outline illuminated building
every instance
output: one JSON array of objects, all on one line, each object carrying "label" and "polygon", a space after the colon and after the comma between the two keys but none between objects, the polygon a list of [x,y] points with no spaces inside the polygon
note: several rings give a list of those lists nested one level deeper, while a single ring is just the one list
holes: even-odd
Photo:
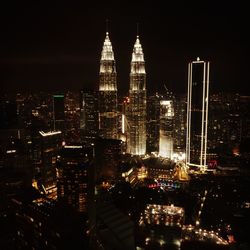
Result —
[{"label": "illuminated building", "polygon": [[186,103],[186,96],[178,95],[176,97],[175,95],[174,108],[174,152],[183,153],[185,152],[186,144],[186,116],[187,112]]},{"label": "illuminated building", "polygon": [[95,91],[85,90],[81,90],[80,97],[80,126],[81,134],[83,142],[84,143],[92,142],[95,137],[97,136],[98,130],[98,103],[97,94]]},{"label": "illuminated building", "polygon": [[188,175],[186,166],[185,165],[182,161],[179,161],[176,165],[175,167],[174,178],[179,180],[180,181],[188,181],[190,180],[190,176]]},{"label": "illuminated building", "polygon": [[173,153],[173,120],[174,116],[173,103],[171,100],[161,100],[160,103],[160,129],[159,134],[160,132],[159,141],[159,155],[163,157],[170,158],[171,160]]},{"label": "illuminated building", "polygon": [[208,113],[209,87],[209,80],[210,62],[201,61],[198,57],[197,60],[193,61],[188,64],[188,85],[187,108],[187,123],[186,146],[186,162],[188,166],[192,166],[199,167],[202,171],[206,166],[207,142]]},{"label": "illuminated building", "polygon": [[53,95],[53,130],[59,130],[63,131],[65,128],[65,115],[64,110],[65,112],[64,105],[64,95],[60,94],[61,95]]},{"label": "illuminated building", "polygon": [[148,224],[156,224],[160,225],[174,226],[175,225],[180,227],[183,225],[184,221],[184,209],[181,207],[174,206],[173,204],[169,206],[168,205],[148,204],[141,218],[141,223]]},{"label": "illuminated building", "polygon": [[172,205],[174,204],[169,205],[147,204],[145,209],[140,218],[139,223],[139,227],[137,228],[139,236],[136,243],[137,247],[141,249],[174,249],[179,250],[181,245],[181,236],[182,226],[184,222],[184,217],[185,213],[183,208]]},{"label": "illuminated building", "polygon": [[106,32],[106,37],[103,46],[100,63],[99,82],[99,124],[100,136],[107,139],[117,139],[118,133],[118,127],[117,104],[117,76],[114,55],[111,42],[110,41],[108,32]]},{"label": "illuminated building", "polygon": [[137,36],[134,46],[132,55],[130,77],[130,83],[129,96],[130,100],[128,116],[129,128],[130,130],[128,140],[128,152],[134,155],[144,155],[146,152],[146,77],[144,56],[141,44],[140,43],[139,36]]},{"label": "illuminated building", "polygon": [[70,146],[64,146],[60,151],[57,161],[57,193],[58,199],[64,199],[69,205],[74,207],[77,211],[81,212],[86,212],[87,208],[88,184],[88,173],[89,169],[92,165],[93,155],[93,148],[84,148],[82,145]]},{"label": "illuminated building", "polygon": [[128,139],[129,135],[130,127],[128,120],[129,112],[129,106],[130,100],[128,96],[124,96],[126,97],[120,97],[119,103],[118,105],[119,115],[118,113],[119,121],[119,134],[118,139],[122,141],[123,142],[123,146],[122,150],[124,154],[128,151]]},{"label": "illuminated building", "polygon": [[50,195],[50,194],[55,195],[56,187],[56,158],[60,148],[62,144],[62,135],[61,131],[52,131],[48,132],[40,131],[36,138],[35,136],[32,143],[33,151],[33,161],[35,173],[35,178],[38,183],[38,187],[41,193],[45,194]]}]

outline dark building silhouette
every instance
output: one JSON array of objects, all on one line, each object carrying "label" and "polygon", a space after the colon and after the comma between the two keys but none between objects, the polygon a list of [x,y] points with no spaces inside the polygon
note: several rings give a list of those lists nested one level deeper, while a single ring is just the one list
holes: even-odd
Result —
[{"label": "dark building silhouette", "polygon": [[154,152],[158,152],[159,150],[159,129],[160,109],[160,101],[162,97],[162,96],[157,93],[156,94],[148,97],[147,100],[147,152],[149,153]]},{"label": "dark building silhouette", "polygon": [[6,129],[6,128],[10,129],[17,128],[18,124],[17,108],[17,104],[16,101],[6,100],[0,100],[0,129]]},{"label": "dark building silhouette", "polygon": [[83,213],[87,212],[88,201],[88,197],[90,193],[89,177],[91,169],[89,168],[93,168],[93,147],[86,148],[80,145],[71,145],[69,146],[64,146],[60,151],[58,155],[57,162],[57,196],[59,200],[62,199],[69,205],[75,208],[78,212]]},{"label": "dark building silhouette", "polygon": [[123,144],[121,140],[96,138],[95,143],[95,161],[96,167],[95,165],[96,173],[96,180],[97,182],[108,181],[108,182],[112,181],[116,181],[118,174],[118,168],[121,157]]},{"label": "dark building silhouette", "polygon": [[59,130],[64,131],[65,127],[65,117],[64,96],[63,94],[56,94],[58,95],[53,95],[53,129],[55,130]]},{"label": "dark building silhouette", "polygon": [[12,206],[14,208],[15,220],[15,225],[13,225],[13,241],[14,249],[40,249],[38,250],[47,249],[86,249],[87,245],[85,230],[85,226],[75,211],[63,203],[40,197],[35,199],[33,198],[28,199],[27,194],[25,199],[17,197],[11,200]]},{"label": "dark building silhouette", "polygon": [[85,89],[80,91],[80,130],[82,141],[84,144],[92,143],[98,134],[99,125],[98,124],[98,96],[97,92],[91,90],[87,90]]},{"label": "dark building silhouette", "polygon": [[34,176],[34,180],[38,189],[39,189],[41,193],[54,196],[56,195],[56,158],[59,151],[62,145],[62,135],[61,131],[51,131],[49,132],[39,131],[37,135],[33,137],[32,141],[33,153]]}]

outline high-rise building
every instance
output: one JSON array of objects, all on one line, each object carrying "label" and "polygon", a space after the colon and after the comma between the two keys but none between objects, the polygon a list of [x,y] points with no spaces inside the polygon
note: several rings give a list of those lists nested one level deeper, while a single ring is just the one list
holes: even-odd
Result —
[{"label": "high-rise building", "polygon": [[110,41],[108,32],[106,32],[106,37],[103,46],[100,63],[99,84],[99,124],[100,136],[107,139],[117,139],[118,129],[117,103],[117,76],[114,55],[111,42]]},{"label": "high-rise building", "polygon": [[89,186],[88,183],[88,176],[89,168],[92,167],[93,159],[93,150],[91,147],[85,148],[81,145],[68,145],[70,146],[65,146],[60,150],[59,155],[57,161],[57,191],[58,199],[65,199],[66,203],[73,207],[78,211],[82,213],[87,211],[87,202]]},{"label": "high-rise building", "polygon": [[17,105],[16,101],[12,100],[0,100],[0,129],[4,129],[9,128],[7,129],[17,128],[18,123],[17,110]]},{"label": "high-rise building", "polygon": [[72,209],[65,203],[39,196],[36,192],[24,192],[25,195],[17,195],[11,201],[12,212],[15,218],[13,216],[13,224],[9,223],[13,229],[11,244],[8,241],[8,248],[7,246],[1,249],[69,249],[71,248],[76,250],[83,249],[87,249],[87,238],[85,232],[86,228],[83,223],[86,223],[85,219],[80,217],[77,212]]},{"label": "high-rise building", "polygon": [[98,184],[101,180],[104,181],[111,182],[118,179],[118,170],[121,163],[121,159],[122,151],[123,144],[121,140],[111,139],[107,139],[97,138],[94,144],[95,144],[94,148],[95,152],[95,169],[96,173],[95,174],[96,181]]},{"label": "high-rise building", "polygon": [[173,136],[173,120],[174,116],[173,101],[171,100],[161,100],[160,103],[160,129],[159,134],[160,132],[159,141],[159,155],[163,157],[167,157],[167,158],[171,159],[173,154],[173,141],[174,143]]},{"label": "high-rise building", "polygon": [[56,158],[60,148],[62,144],[62,138],[61,131],[51,131],[49,132],[39,131],[38,135],[33,137],[32,141],[33,153],[33,159],[34,169],[35,181],[37,182],[37,186],[41,193],[49,195],[51,194],[51,197],[54,198],[56,194]]},{"label": "high-rise building", "polygon": [[146,76],[144,56],[141,44],[138,35],[134,46],[132,55],[130,76],[130,80],[129,97],[130,99],[128,119],[129,123],[129,127],[130,131],[129,130],[128,145],[128,152],[134,155],[144,155],[146,152]]},{"label": "high-rise building", "polygon": [[206,166],[207,142],[208,113],[209,87],[209,81],[210,63],[205,61],[201,61],[198,57],[197,60],[193,61],[188,64],[188,82],[187,105],[187,123],[186,146],[186,162],[188,166],[194,166],[199,167],[202,171]]},{"label": "high-rise building", "polygon": [[65,127],[65,117],[64,100],[64,96],[63,94],[53,95],[53,129],[56,130],[61,130],[63,131]]},{"label": "high-rise building", "polygon": [[81,90],[80,97],[80,129],[83,143],[90,143],[94,140],[98,133],[98,101],[97,94],[95,91],[87,90]]},{"label": "high-rise building", "polygon": [[174,152],[179,153],[185,152],[186,144],[186,120],[187,108],[187,104],[186,95],[175,95],[174,104],[174,137]]},{"label": "high-rise building", "polygon": [[157,93],[154,94],[154,95],[147,97],[147,151],[148,153],[155,152],[159,152],[159,130],[160,126],[159,122],[160,116],[160,101],[163,97]]},{"label": "high-rise building", "polygon": [[243,125],[243,121],[248,118],[247,112],[244,112],[244,108],[241,102],[241,97],[237,94],[211,94],[209,100],[209,114],[208,133],[209,137],[208,142],[208,150],[211,152],[216,152],[221,151],[220,154],[224,151],[228,154],[235,150],[239,145],[241,141]]}]

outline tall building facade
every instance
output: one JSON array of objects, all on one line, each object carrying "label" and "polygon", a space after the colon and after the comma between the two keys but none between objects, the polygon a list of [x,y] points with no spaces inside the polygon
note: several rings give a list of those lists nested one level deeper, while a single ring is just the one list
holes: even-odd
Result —
[{"label": "tall building facade", "polygon": [[149,96],[147,98],[147,146],[147,153],[155,152],[159,152],[159,130],[160,126],[159,122],[160,114],[160,101],[163,97],[157,93],[153,94],[155,95]]},{"label": "tall building facade", "polygon": [[201,168],[203,171],[206,165],[207,143],[208,112],[209,88],[209,81],[210,63],[205,61],[201,61],[198,57],[197,60],[193,61],[188,64],[188,82],[187,105],[187,123],[186,146],[186,162],[188,166],[196,166]]},{"label": "tall building facade", "polygon": [[65,111],[64,104],[65,98],[63,94],[55,94],[57,95],[53,95],[53,130],[59,130],[64,131],[65,127]]},{"label": "tall building facade", "polygon": [[173,131],[174,127],[173,126],[174,118],[174,114],[173,101],[171,100],[161,100],[160,103],[160,117],[159,146],[159,155],[163,157],[166,157],[170,159],[172,158],[173,152],[174,143],[173,136]]},{"label": "tall building facade", "polygon": [[186,146],[186,126],[187,126],[186,122],[187,106],[187,102],[186,95],[175,95],[174,104],[174,116],[175,114],[174,121],[174,151],[178,153],[182,153],[185,152]]},{"label": "tall building facade", "polygon": [[86,90],[81,90],[80,95],[80,128],[82,140],[82,142],[88,144],[88,143],[92,143],[98,133],[98,103],[97,92],[95,91],[88,90],[84,89]]},{"label": "tall building facade", "polygon": [[130,100],[128,116],[129,126],[129,132],[128,143],[129,147],[128,148],[128,152],[135,155],[144,155],[146,152],[146,76],[144,56],[141,44],[138,35],[134,46],[132,55],[130,77],[130,81],[129,96]]},{"label": "tall building facade", "polygon": [[99,126],[100,136],[107,139],[117,139],[118,131],[118,127],[117,104],[117,76],[114,55],[111,42],[110,41],[108,32],[106,32],[106,37],[103,46],[100,63],[99,84]]},{"label": "tall building facade", "polygon": [[38,135],[32,139],[33,154],[34,174],[34,178],[37,183],[37,186],[41,193],[51,195],[53,199],[56,191],[56,158],[62,144],[62,135],[61,131],[51,131],[49,132],[39,131]]},{"label": "tall building facade", "polygon": [[92,167],[93,153],[93,149],[90,147],[86,148],[81,145],[71,145],[69,146],[65,146],[60,150],[59,155],[57,159],[57,193],[58,199],[65,199],[66,203],[73,207],[78,211],[82,213],[87,211],[88,190],[89,190],[88,176],[89,168]]},{"label": "tall building facade", "polygon": [[96,181],[98,184],[101,180],[107,182],[117,180],[118,176],[118,170],[121,163],[122,149],[123,144],[121,140],[111,139],[107,139],[97,138],[95,141],[94,145],[95,157],[95,175]]}]

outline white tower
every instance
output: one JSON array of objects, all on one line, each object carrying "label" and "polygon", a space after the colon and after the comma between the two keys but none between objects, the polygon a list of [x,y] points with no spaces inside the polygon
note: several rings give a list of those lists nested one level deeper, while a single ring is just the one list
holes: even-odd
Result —
[{"label": "white tower", "polygon": [[128,116],[129,128],[130,129],[128,139],[128,152],[135,155],[144,155],[146,152],[146,77],[144,56],[141,44],[140,43],[139,36],[137,36],[134,46],[132,55],[130,76],[130,80],[129,99],[130,99]]},{"label": "white tower", "polygon": [[186,146],[186,162],[187,166],[192,166],[199,167],[203,172],[206,167],[207,141],[208,112],[209,90],[209,82],[210,62],[201,61],[198,57],[197,60],[189,63],[188,66],[188,84],[187,107],[187,123]]},{"label": "white tower", "polygon": [[114,55],[111,42],[110,41],[108,32],[106,32],[106,37],[104,42],[102,51],[101,56],[100,66],[99,81],[99,124],[100,136],[104,138],[117,139],[118,131],[118,124],[117,101],[117,76],[115,64]]}]

